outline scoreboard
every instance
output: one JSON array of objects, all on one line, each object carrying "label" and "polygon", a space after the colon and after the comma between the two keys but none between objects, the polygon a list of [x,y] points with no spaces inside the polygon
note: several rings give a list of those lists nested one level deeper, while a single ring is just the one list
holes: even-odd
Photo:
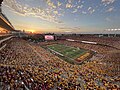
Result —
[{"label": "scoreboard", "polygon": [[54,36],[52,35],[45,35],[45,39],[46,41],[53,40],[54,40]]}]

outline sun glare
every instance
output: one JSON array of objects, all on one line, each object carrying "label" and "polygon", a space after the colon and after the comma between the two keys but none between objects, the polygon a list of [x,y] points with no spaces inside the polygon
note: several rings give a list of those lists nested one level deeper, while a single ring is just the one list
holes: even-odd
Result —
[{"label": "sun glare", "polygon": [[34,30],[28,30],[28,32],[33,33],[37,32]]}]

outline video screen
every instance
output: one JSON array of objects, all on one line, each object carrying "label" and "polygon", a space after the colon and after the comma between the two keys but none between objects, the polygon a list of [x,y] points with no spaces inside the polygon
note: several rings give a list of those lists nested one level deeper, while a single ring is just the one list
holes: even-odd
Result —
[{"label": "video screen", "polygon": [[45,40],[54,40],[54,36],[50,35],[45,35]]}]

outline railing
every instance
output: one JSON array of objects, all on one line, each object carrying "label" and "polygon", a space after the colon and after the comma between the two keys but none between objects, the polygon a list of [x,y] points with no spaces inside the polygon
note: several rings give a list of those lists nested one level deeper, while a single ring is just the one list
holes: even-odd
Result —
[{"label": "railing", "polygon": [[0,50],[4,49],[5,48],[7,44],[5,42],[11,39],[12,38],[14,37],[12,36],[10,36],[5,38],[1,40],[0,41]]}]

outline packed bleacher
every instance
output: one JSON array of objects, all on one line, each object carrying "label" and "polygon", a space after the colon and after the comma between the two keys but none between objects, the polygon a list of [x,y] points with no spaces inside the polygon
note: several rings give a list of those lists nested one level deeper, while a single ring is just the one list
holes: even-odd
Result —
[{"label": "packed bleacher", "polygon": [[3,39],[11,36],[11,34],[0,34],[0,40],[2,40]]},{"label": "packed bleacher", "polygon": [[[2,51],[0,51],[0,89],[4,90],[9,89],[18,90],[26,90],[24,89],[31,90],[52,90],[56,89],[61,90],[85,90],[89,89],[91,90],[95,89],[100,90],[113,89],[117,90],[120,89],[120,81],[119,66],[120,64],[118,63],[116,74],[111,75],[109,75],[113,73],[110,73],[107,71],[112,70],[116,67],[115,63],[119,62],[119,53],[115,56],[116,58],[108,56],[107,60],[111,63],[112,64],[109,64],[103,61],[103,59],[106,60],[107,55],[100,60],[99,59],[99,58],[93,58],[96,60],[93,60],[82,65],[73,65],[66,62],[48,51],[44,49],[38,44],[31,43],[27,41],[17,38],[13,38]],[[81,47],[81,46],[81,45],[66,42],[67,41],[60,41],[56,43],[62,43],[75,46],[77,47]],[[105,49],[100,49],[102,47],[96,47],[95,50],[99,49],[99,52],[103,52],[101,51]],[[83,44],[82,47],[86,48],[89,47],[86,43],[85,47]],[[45,42],[43,43],[50,44],[52,43],[50,42]],[[114,61],[109,61],[109,60],[110,57]],[[113,66],[110,68],[106,68],[110,65]],[[109,50],[110,49],[112,48],[108,48],[104,50]],[[93,49],[91,45],[91,47],[87,49]],[[113,55],[110,52],[110,56]],[[115,58],[117,62],[114,62]],[[55,43],[56,42],[51,42],[53,43]],[[99,53],[98,56],[99,57]]]},{"label": "packed bleacher", "polygon": [[72,39],[82,41],[87,41],[96,42],[100,44],[112,46],[117,48],[120,49],[120,37],[100,37],[92,35],[93,36],[86,35],[82,36],[78,35],[80,36],[76,36],[72,35],[73,36],[63,36],[59,39],[67,39],[65,38],[70,39]]},{"label": "packed bleacher", "polygon": [[[104,46],[97,45],[87,44],[82,43],[78,42],[70,42],[63,40],[59,40],[61,41],[53,42],[46,42],[48,43],[44,42],[40,44],[41,46],[44,45],[53,44],[57,43],[64,44],[70,46],[72,46],[86,49],[91,50],[96,52],[97,53],[93,56],[94,57],[90,59],[94,61],[95,60],[99,61],[99,63],[103,63],[103,68],[105,63],[107,66],[103,71],[107,73],[108,74],[109,72],[109,76],[111,73],[111,76],[116,75],[120,75],[120,63],[119,65],[120,59],[120,50],[119,50],[115,48]],[[101,67],[98,63],[98,65],[101,69],[102,64]],[[93,63],[92,61],[90,64]],[[111,66],[111,70],[110,68]],[[94,68],[93,69],[94,71]]]}]

